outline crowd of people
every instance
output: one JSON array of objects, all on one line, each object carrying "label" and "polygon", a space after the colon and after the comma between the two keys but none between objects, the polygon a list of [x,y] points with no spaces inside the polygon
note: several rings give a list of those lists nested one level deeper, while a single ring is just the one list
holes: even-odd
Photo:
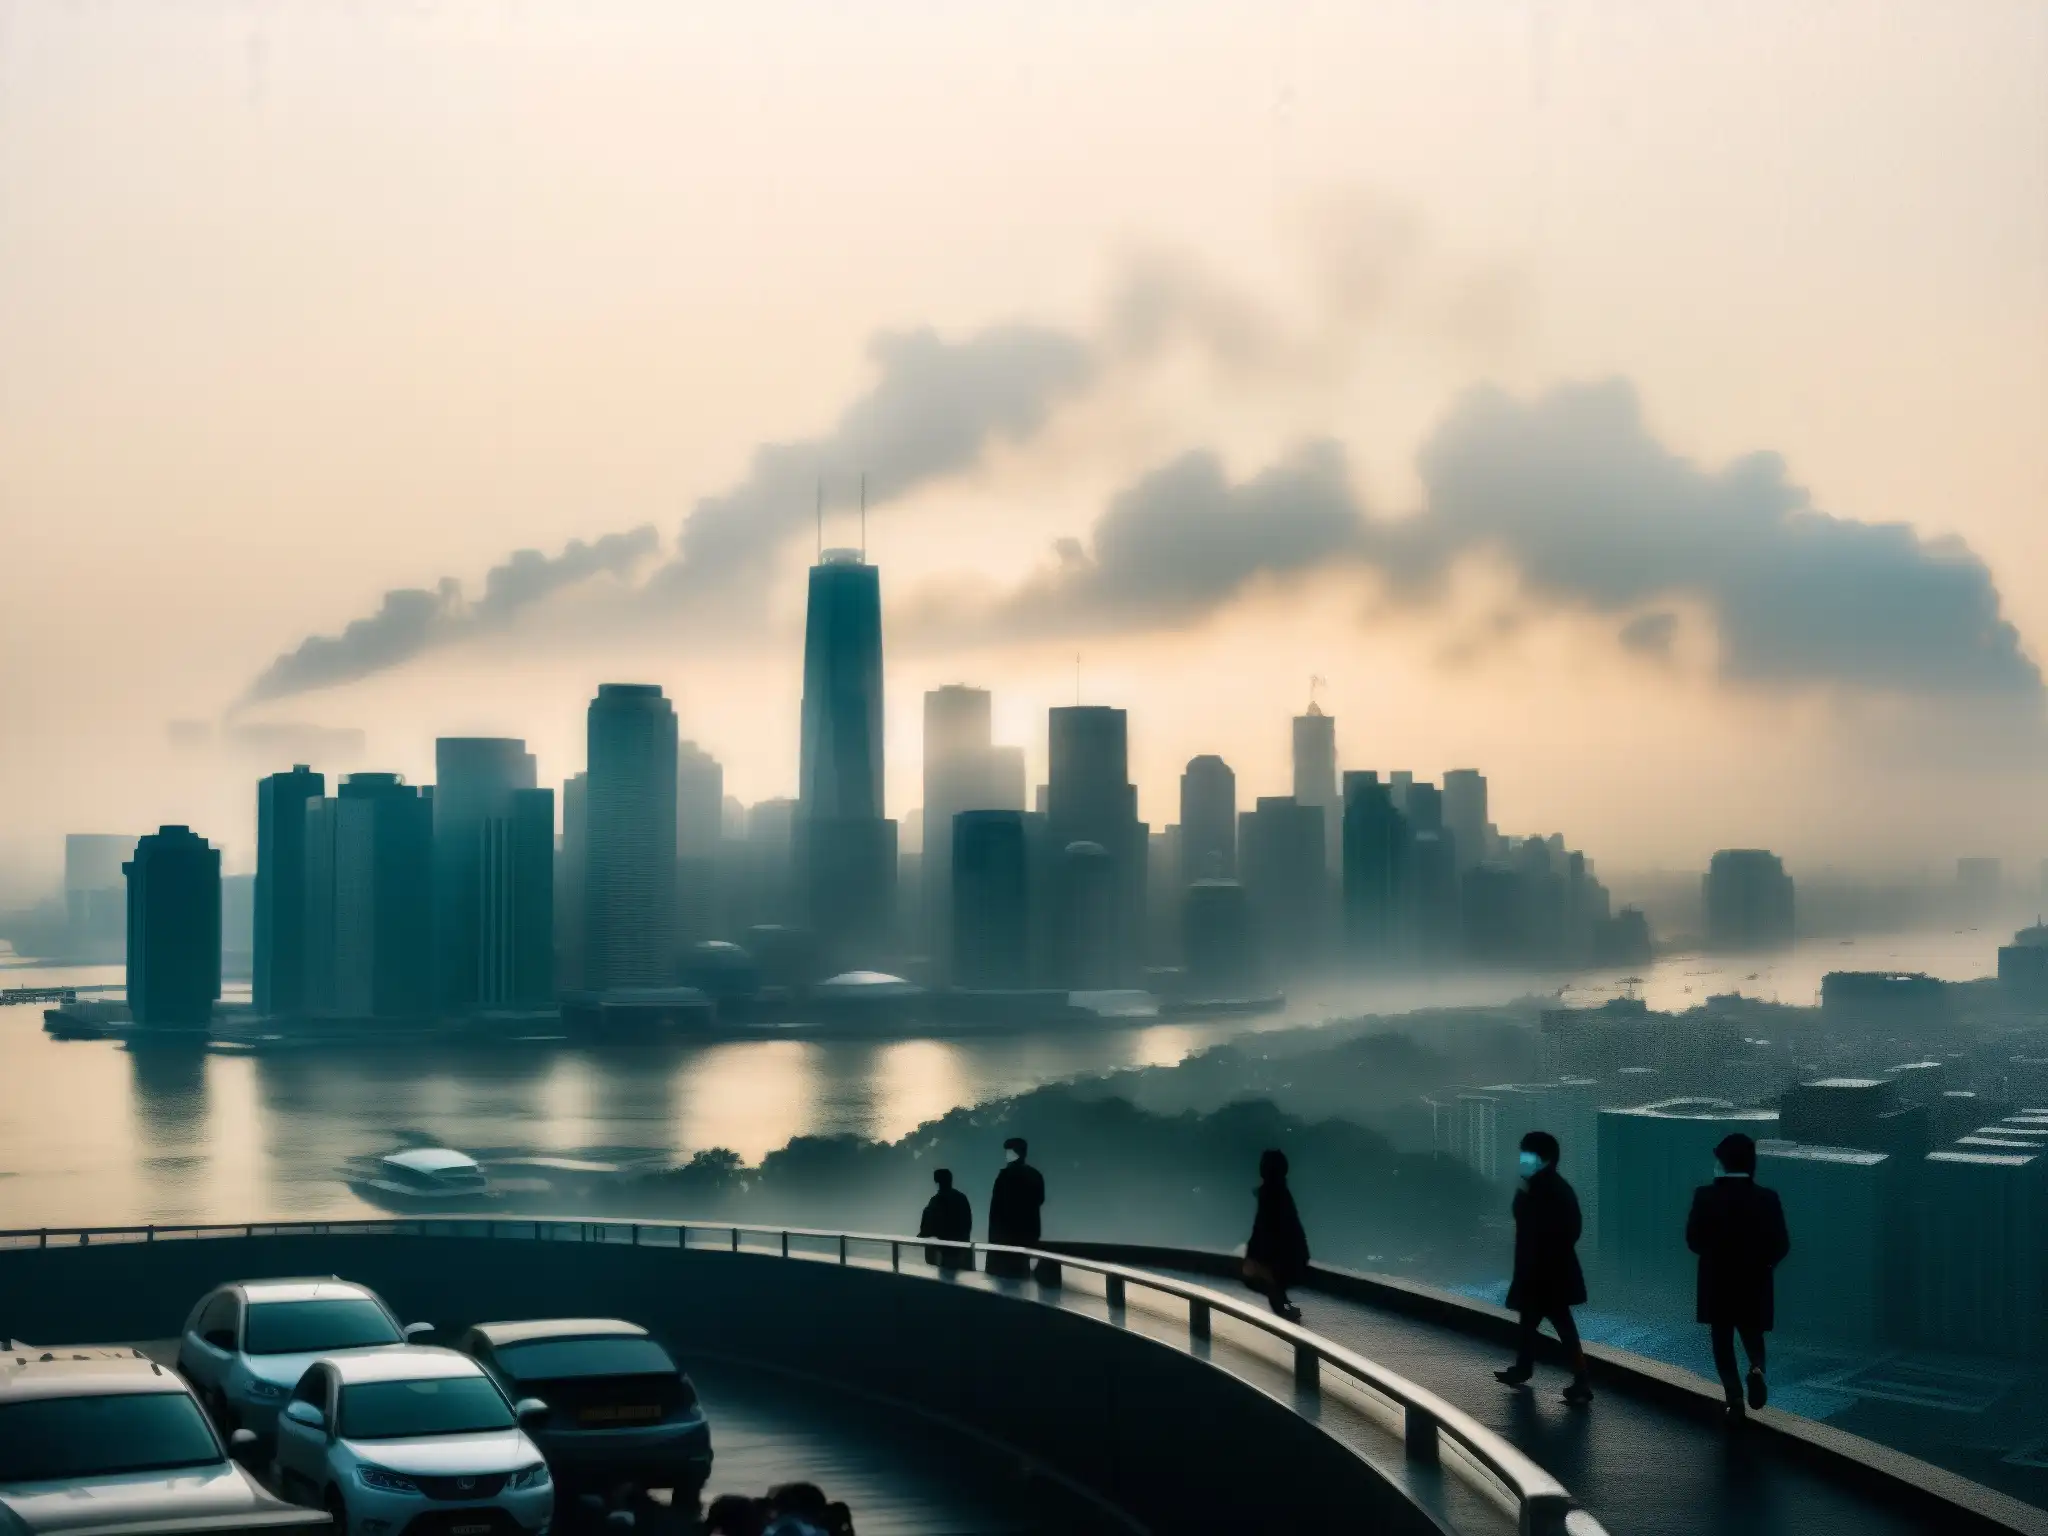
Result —
[{"label": "crowd of people", "polygon": [[[1767,1403],[1765,1335],[1774,1327],[1774,1272],[1791,1248],[1777,1193],[1756,1184],[1757,1150],[1753,1138],[1736,1132],[1716,1146],[1712,1181],[1696,1189],[1684,1234],[1697,1257],[1696,1318],[1707,1327],[1731,1420]],[[1521,1390],[1533,1379],[1541,1327],[1548,1322],[1562,1345],[1572,1373],[1562,1397],[1576,1407],[1593,1401],[1588,1361],[1572,1312],[1589,1298],[1577,1250],[1583,1224],[1577,1194],[1558,1169],[1562,1148],[1554,1134],[1537,1129],[1520,1140],[1517,1188],[1511,1206],[1514,1225],[1513,1272],[1505,1304],[1520,1320],[1516,1361],[1494,1374],[1502,1384]],[[1252,1225],[1242,1261],[1243,1281],[1288,1322],[1303,1318],[1289,1291],[1307,1279],[1311,1261],[1307,1236],[1288,1185],[1288,1159],[1278,1148],[1261,1154]],[[1028,1162],[1028,1144],[1019,1136],[1005,1142],[1005,1164],[996,1177],[988,1204],[987,1243],[994,1249],[1032,1249],[1039,1244],[1046,1190],[1043,1174]],[[925,1207],[917,1236],[929,1240],[926,1261],[943,1270],[974,1269],[972,1205],[947,1168],[934,1170],[935,1192]],[[1058,1279],[1055,1261],[1016,1252],[990,1251],[987,1273],[1010,1278]],[[1747,1362],[1747,1374],[1739,1370],[1735,1347],[1739,1337]]]},{"label": "crowd of people", "polygon": [[764,1498],[729,1494],[717,1496],[706,1509],[702,1528],[705,1536],[855,1536],[850,1512],[844,1503],[828,1501],[820,1488],[808,1482],[794,1482],[775,1487]]}]

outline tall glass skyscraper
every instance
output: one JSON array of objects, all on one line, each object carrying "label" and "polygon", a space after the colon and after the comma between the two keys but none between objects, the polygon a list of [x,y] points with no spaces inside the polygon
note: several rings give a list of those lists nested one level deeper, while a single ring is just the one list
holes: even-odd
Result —
[{"label": "tall glass skyscraper", "polygon": [[[532,917],[522,925],[509,889],[485,889],[486,874],[503,886],[514,866],[502,846],[502,832],[490,830],[492,823],[512,820],[515,795],[536,787],[536,762],[522,740],[509,738],[445,737],[436,740],[436,781],[433,805],[434,942],[437,995],[442,1010],[459,1017],[486,1001],[501,1004],[508,1001],[501,985],[508,961],[495,934],[491,947],[497,951],[487,969],[484,958],[486,922],[521,930],[531,927]],[[530,898],[540,899],[530,880],[524,883]],[[552,825],[547,836],[552,859]]]},{"label": "tall glass skyscraper", "polygon": [[872,962],[892,936],[895,911],[896,828],[884,815],[883,682],[879,572],[853,550],[828,550],[809,574],[801,727],[800,792],[794,842],[797,880],[809,922],[832,963]]},{"label": "tall glass skyscraper", "polygon": [[672,705],[657,685],[603,683],[588,710],[584,880],[583,987],[592,991],[671,984],[676,974],[675,874],[678,726]]},{"label": "tall glass skyscraper", "polygon": [[307,1005],[307,932],[305,854],[305,802],[325,795],[325,777],[303,764],[265,777],[258,784],[258,858],[254,901],[253,1002],[257,1013],[268,1016],[303,1014]]}]

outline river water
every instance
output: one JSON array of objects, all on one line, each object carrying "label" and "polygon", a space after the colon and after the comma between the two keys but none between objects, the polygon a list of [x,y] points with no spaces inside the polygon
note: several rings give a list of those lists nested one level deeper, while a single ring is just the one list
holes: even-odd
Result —
[{"label": "river water", "polygon": [[[39,1006],[0,1008],[0,1228],[362,1215],[368,1210],[340,1178],[348,1160],[419,1138],[476,1151],[653,1153],[680,1160],[701,1147],[727,1146],[752,1162],[796,1135],[850,1133],[892,1139],[945,1112],[1053,1081],[1131,1066],[1163,1065],[1244,1034],[1366,1013],[1505,1002],[1536,987],[1525,978],[1475,974],[1430,983],[1299,991],[1277,1018],[890,1042],[791,1040],[731,1041],[633,1051],[519,1047],[454,1051],[390,1047],[245,1055],[134,1054],[115,1042],[60,1042],[45,1036]],[[1806,945],[1767,964],[1671,956],[1628,981],[1613,972],[1576,978],[1560,991],[1566,1002],[1589,1003],[1632,989],[1658,1008],[1681,1009],[1720,991],[1810,1004],[1827,969],[1919,969],[1957,980],[1991,971],[1998,935],[1972,932]],[[0,966],[0,986],[119,985],[121,968]]]}]

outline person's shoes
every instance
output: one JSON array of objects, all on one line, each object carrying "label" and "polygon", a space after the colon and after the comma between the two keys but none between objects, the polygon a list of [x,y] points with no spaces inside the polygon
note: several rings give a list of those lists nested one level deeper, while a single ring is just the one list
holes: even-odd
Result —
[{"label": "person's shoes", "polygon": [[1517,1364],[1494,1372],[1496,1380],[1505,1385],[1519,1387],[1526,1385],[1533,1377],[1533,1367]]},{"label": "person's shoes", "polygon": [[1753,1367],[1748,1373],[1747,1386],[1748,1408],[1760,1410],[1767,1404],[1768,1392],[1764,1371]]},{"label": "person's shoes", "polygon": [[1582,1377],[1577,1377],[1563,1389],[1562,1397],[1566,1403],[1575,1406],[1583,1406],[1594,1401],[1594,1393],[1589,1381]]},{"label": "person's shoes", "polygon": [[1274,1308],[1275,1314],[1292,1323],[1299,1323],[1302,1319],[1303,1314],[1299,1306],[1291,1303],[1280,1304]]}]

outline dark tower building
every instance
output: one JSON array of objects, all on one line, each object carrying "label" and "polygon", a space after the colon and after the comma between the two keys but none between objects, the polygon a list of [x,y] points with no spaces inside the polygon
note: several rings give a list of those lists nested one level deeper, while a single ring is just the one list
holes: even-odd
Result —
[{"label": "dark tower building", "polygon": [[960,811],[954,822],[951,840],[951,975],[956,987],[991,990],[1023,989],[1031,982],[1031,852],[1026,814],[1019,810],[974,810]]},{"label": "dark tower building", "polygon": [[584,925],[587,917],[588,773],[579,773],[565,780],[562,791],[562,835],[556,869],[554,921],[555,941],[555,983],[558,992],[583,990]]},{"label": "dark tower building", "polygon": [[1479,771],[1470,769],[1456,769],[1445,772],[1442,793],[1442,823],[1450,838],[1457,869],[1460,874],[1484,862],[1488,856],[1487,839],[1489,814],[1487,781]]},{"label": "dark tower building", "polygon": [[1457,847],[1453,836],[1444,825],[1444,794],[1435,784],[1412,783],[1407,792],[1404,812],[1413,839],[1409,881],[1411,944],[1418,957],[1444,957],[1457,947],[1461,921]]},{"label": "dark tower building", "polygon": [[325,777],[304,765],[263,778],[258,784],[258,853],[254,900],[253,1003],[258,1015],[297,1015],[305,1010],[307,935],[305,860],[305,802],[325,795]]},{"label": "dark tower building", "polygon": [[593,991],[668,985],[673,981],[678,960],[675,923],[677,726],[673,707],[656,684],[602,684],[587,714],[586,856],[582,988]]},{"label": "dark tower building", "polygon": [[954,907],[950,892],[953,864],[950,850],[957,816],[966,811],[1024,811],[1024,773],[1021,749],[992,744],[991,695],[985,690],[953,684],[927,692],[924,699],[923,746],[923,848],[925,940],[931,955],[942,964],[953,951],[948,931]]},{"label": "dark tower building", "polygon": [[[436,740],[436,781],[433,804],[434,954],[438,1005],[446,1013],[458,1016],[471,1012],[486,1000],[483,928],[487,914],[509,916],[513,928],[531,927],[505,911],[509,893],[485,888],[488,826],[511,819],[514,794],[536,787],[536,763],[521,739],[445,737]],[[488,861],[492,877],[509,878],[509,867],[501,858]],[[502,971],[493,960],[494,979],[502,980]],[[526,893],[531,904],[537,893]]]},{"label": "dark tower building", "polygon": [[874,958],[889,942],[895,916],[896,828],[884,815],[883,681],[879,573],[858,551],[828,550],[809,573],[801,728],[800,792],[794,844],[799,886],[808,918],[832,963]]},{"label": "dark tower building", "polygon": [[487,818],[481,829],[479,956],[479,1005],[488,1008],[538,1009],[546,1007],[555,996],[554,916],[554,866],[555,798],[552,789],[530,788],[513,791],[504,815]]},{"label": "dark tower building", "polygon": [[[1147,868],[1147,827],[1136,818],[1136,790],[1128,781],[1127,712],[1106,706],[1054,707],[1049,713],[1049,769],[1046,802],[1046,825],[1050,848],[1068,850],[1077,842],[1096,845],[1114,873],[1110,878],[1091,868],[1085,875],[1057,874],[1051,894],[1057,907],[1077,885],[1112,878],[1119,898],[1109,915],[1110,929],[1101,939],[1114,956],[1117,980],[1100,985],[1120,985],[1134,975],[1140,963]],[[1064,907],[1055,914],[1051,929],[1060,935],[1072,931]]]},{"label": "dark tower building", "polygon": [[1212,878],[1194,881],[1184,893],[1182,911],[1182,943],[1189,994],[1199,999],[1239,998],[1254,995],[1262,981],[1256,923],[1245,888],[1238,881]]},{"label": "dark tower building", "polygon": [[721,895],[721,859],[724,840],[724,769],[714,755],[688,740],[678,747],[676,902],[679,944],[682,951],[718,936]]},{"label": "dark tower building", "polygon": [[1725,850],[1715,853],[1703,882],[1708,945],[1717,950],[1739,952],[1789,947],[1794,940],[1794,884],[1777,855],[1761,850]]},{"label": "dark tower building", "polygon": [[1322,807],[1301,804],[1293,797],[1259,797],[1254,810],[1242,817],[1239,838],[1245,887],[1262,952],[1276,965],[1297,971],[1321,957],[1325,928],[1327,881]]},{"label": "dark tower building", "polygon": [[1190,760],[1180,780],[1180,837],[1181,883],[1185,887],[1203,879],[1233,879],[1237,872],[1237,819],[1235,774],[1218,755],[1201,755]]},{"label": "dark tower building", "polygon": [[432,1015],[436,1004],[433,932],[433,797],[392,773],[367,772],[348,775],[331,799],[310,799],[305,803],[308,1012],[342,1018],[420,1018]]},{"label": "dark tower building", "polygon": [[1058,985],[1077,991],[1118,989],[1127,978],[1131,964],[1120,921],[1128,910],[1124,880],[1115,860],[1100,844],[1079,839],[1065,846],[1054,874],[1057,945]]},{"label": "dark tower building", "polygon": [[1352,960],[1386,960],[1401,957],[1409,900],[1409,871],[1412,837],[1408,821],[1394,805],[1389,787],[1372,770],[1344,774],[1343,899],[1345,945]]},{"label": "dark tower building", "polygon": [[127,994],[134,1023],[147,1028],[206,1029],[221,988],[221,884],[219,852],[183,825],[166,825],[136,841],[131,859],[122,866],[127,892]]}]

